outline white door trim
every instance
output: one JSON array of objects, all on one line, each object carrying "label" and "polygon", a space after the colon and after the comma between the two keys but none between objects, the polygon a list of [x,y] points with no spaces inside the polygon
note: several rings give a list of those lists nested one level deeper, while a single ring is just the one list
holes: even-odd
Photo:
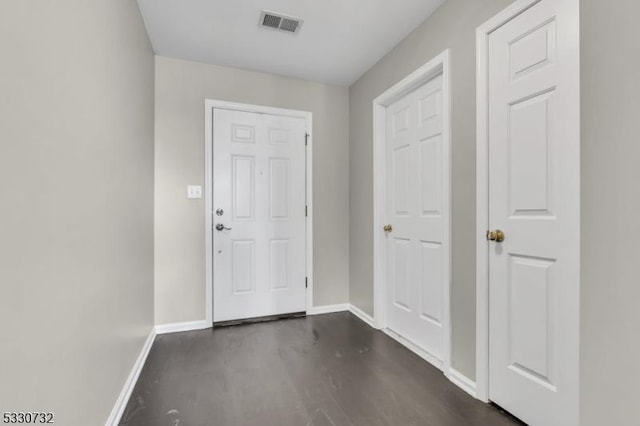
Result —
[{"label": "white door trim", "polygon": [[451,271],[451,117],[450,54],[449,48],[387,90],[373,101],[373,119],[374,171],[373,176],[374,198],[374,226],[373,230],[374,250],[374,322],[376,329],[387,329],[387,321],[386,257],[386,245],[382,227],[387,223],[385,210],[386,194],[386,109],[397,100],[442,73],[443,81],[443,133],[446,185],[447,190],[443,215],[446,232],[443,241],[448,248],[448,266],[444,272],[445,290],[443,294],[443,312],[444,352],[442,369],[448,377],[451,365],[450,289]]},{"label": "white door trim", "polygon": [[488,151],[489,147],[488,134],[489,123],[488,106],[489,89],[488,84],[488,47],[489,35],[542,0],[518,0],[479,27],[476,32],[477,96],[477,142],[476,165],[476,221],[476,370],[476,397],[485,402],[489,402],[489,247],[486,240],[486,233],[489,228],[489,165]]},{"label": "white door trim", "polygon": [[205,229],[205,301],[206,323],[213,324],[213,238],[212,234],[213,182],[213,108],[299,118],[305,119],[306,125],[307,140],[306,159],[306,203],[307,207],[306,228],[306,274],[307,278],[306,301],[306,311],[310,312],[313,306],[313,186],[313,159],[312,112],[293,110],[272,107],[231,102],[209,99],[205,99]]}]

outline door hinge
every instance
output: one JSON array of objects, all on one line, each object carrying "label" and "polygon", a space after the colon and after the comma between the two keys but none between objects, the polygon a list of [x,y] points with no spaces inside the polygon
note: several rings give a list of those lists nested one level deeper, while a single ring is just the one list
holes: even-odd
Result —
[{"label": "door hinge", "polygon": [[308,207],[309,206],[305,205],[305,217],[309,216],[308,215]]},{"label": "door hinge", "polygon": [[308,144],[308,140],[310,135],[309,134],[305,134],[305,146],[309,145]]},{"label": "door hinge", "polygon": [[308,279],[309,278],[305,277],[305,288],[308,288]]}]

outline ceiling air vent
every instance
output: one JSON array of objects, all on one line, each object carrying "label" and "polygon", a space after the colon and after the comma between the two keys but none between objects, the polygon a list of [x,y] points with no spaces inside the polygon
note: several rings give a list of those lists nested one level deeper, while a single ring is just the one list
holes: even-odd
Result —
[{"label": "ceiling air vent", "polygon": [[272,12],[266,11],[262,11],[260,19],[260,26],[283,31],[294,33],[298,32],[301,26],[303,21],[300,19]]}]

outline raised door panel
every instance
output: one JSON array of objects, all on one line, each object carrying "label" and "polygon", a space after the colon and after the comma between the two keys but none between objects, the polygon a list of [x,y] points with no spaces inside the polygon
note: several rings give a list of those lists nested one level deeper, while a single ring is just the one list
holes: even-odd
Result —
[{"label": "raised door panel", "polygon": [[409,107],[407,106],[399,111],[395,112],[392,117],[392,134],[394,138],[396,138],[409,130]]},{"label": "raised door panel", "polygon": [[286,129],[278,129],[271,128],[269,131],[269,141],[271,145],[281,145],[289,143],[290,132]]},{"label": "raised door panel", "polygon": [[511,80],[515,80],[526,76],[554,62],[556,51],[556,27],[555,19],[551,19],[538,26],[522,35],[517,37],[509,43],[510,67]]},{"label": "raised door panel", "polygon": [[555,260],[524,256],[510,255],[508,294],[507,298],[508,308],[507,320],[509,325],[508,343],[509,361],[509,368],[527,379],[536,381],[543,385],[555,390],[554,377],[554,367],[557,363],[557,355],[554,342],[555,330],[554,311],[556,284],[554,278]]},{"label": "raised door panel", "polygon": [[421,262],[420,269],[420,314],[421,318],[430,322],[438,327],[442,327],[443,275],[443,256],[442,243],[420,241],[420,258]]},{"label": "raised door panel", "polygon": [[290,160],[285,158],[269,158],[269,203],[270,219],[280,221],[289,219],[289,210],[291,186],[290,177]]},{"label": "raised door panel", "polygon": [[270,240],[270,288],[273,290],[279,290],[288,288],[290,279],[290,240]]},{"label": "raised door panel", "polygon": [[255,126],[243,124],[233,123],[231,126],[231,138],[232,142],[239,143],[255,143]]},{"label": "raised door panel", "polygon": [[391,171],[392,186],[393,190],[392,196],[394,208],[393,213],[394,216],[406,216],[410,215],[411,193],[410,169],[411,149],[409,144],[393,149],[393,159]]},{"label": "raised door panel", "polygon": [[414,283],[410,282],[411,278],[410,270],[411,266],[411,241],[406,239],[398,238],[394,238],[392,243],[393,273],[392,289],[393,299],[393,303],[397,306],[407,311],[411,311],[410,304],[410,288]]},{"label": "raised door panel", "polygon": [[550,118],[554,112],[551,106],[553,90],[511,105],[510,110],[509,146],[510,156],[509,160],[510,198],[510,215],[553,215],[551,203],[553,198],[551,193],[554,189],[552,169],[553,165],[553,150],[550,144],[554,143],[550,130]]},{"label": "raised door panel", "polygon": [[241,156],[232,156],[232,192],[232,210],[233,220],[238,221],[246,221],[254,219],[255,194],[255,160],[253,157]]},{"label": "raised door panel", "polygon": [[427,84],[424,90],[426,94],[420,96],[417,102],[418,124],[417,129],[419,134],[423,137],[431,137],[442,133],[443,122],[442,118],[443,98],[441,76]]},{"label": "raised door panel", "polygon": [[240,294],[252,293],[255,289],[255,241],[251,240],[236,240],[232,242],[232,285],[233,293],[237,295]]},{"label": "raised door panel", "polygon": [[420,212],[422,216],[440,216],[442,210],[443,196],[443,177],[444,161],[443,154],[442,135],[437,135],[419,142],[419,158],[420,178],[419,182],[420,192]]}]

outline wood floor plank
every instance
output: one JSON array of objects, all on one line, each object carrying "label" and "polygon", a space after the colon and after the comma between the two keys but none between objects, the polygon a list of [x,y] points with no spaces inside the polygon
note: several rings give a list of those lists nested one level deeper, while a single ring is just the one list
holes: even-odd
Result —
[{"label": "wood floor plank", "polygon": [[477,401],[448,381],[440,371],[386,335],[371,328],[349,312],[158,336],[155,342],[121,421],[120,426],[426,426],[499,426],[522,425],[517,421],[502,414],[495,408]]}]

